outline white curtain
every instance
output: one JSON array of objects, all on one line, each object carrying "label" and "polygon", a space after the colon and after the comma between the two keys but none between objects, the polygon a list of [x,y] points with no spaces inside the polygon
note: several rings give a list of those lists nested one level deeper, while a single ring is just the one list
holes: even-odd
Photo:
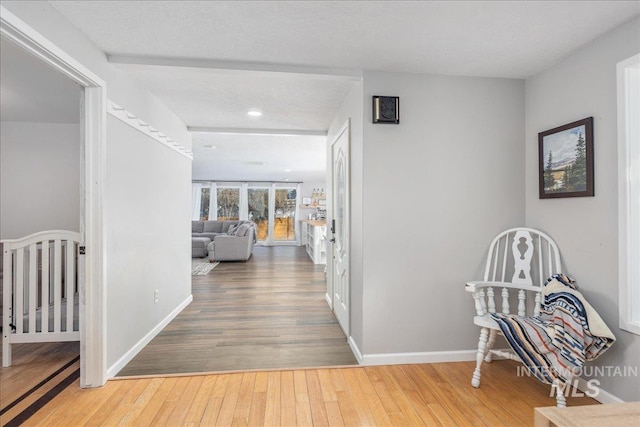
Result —
[{"label": "white curtain", "polygon": [[192,183],[192,220],[200,220],[201,207],[202,185],[201,183]]},{"label": "white curtain", "polygon": [[301,191],[301,186],[299,183],[296,187],[296,194],[295,215],[294,232],[295,236],[295,240],[299,246],[301,242],[300,235],[300,220],[305,219],[300,217]]},{"label": "white curtain", "polygon": [[217,185],[215,182],[211,182],[210,184],[210,188],[209,211],[209,215],[208,219],[211,220],[217,220],[217,211],[218,207],[217,202]]},{"label": "white curtain", "polygon": [[239,204],[239,220],[248,220],[248,209],[249,211],[248,202],[248,183],[241,183],[240,191]]}]

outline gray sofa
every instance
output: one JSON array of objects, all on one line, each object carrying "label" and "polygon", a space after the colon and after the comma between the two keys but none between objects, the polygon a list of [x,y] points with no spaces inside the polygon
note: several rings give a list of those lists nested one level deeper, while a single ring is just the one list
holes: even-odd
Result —
[{"label": "gray sofa", "polygon": [[210,261],[247,261],[251,256],[256,237],[255,224],[251,221],[192,221],[192,257],[202,257],[209,256]]}]

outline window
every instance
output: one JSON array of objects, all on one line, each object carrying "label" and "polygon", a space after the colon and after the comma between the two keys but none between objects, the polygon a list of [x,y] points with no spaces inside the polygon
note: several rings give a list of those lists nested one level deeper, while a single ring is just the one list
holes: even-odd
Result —
[{"label": "window", "polygon": [[256,224],[257,232],[257,240],[264,241],[268,239],[269,221],[269,188],[248,188],[248,218]]},{"label": "window", "polygon": [[223,221],[252,220],[256,225],[257,233],[256,237],[258,242],[265,245],[286,245],[297,244],[299,234],[296,213],[298,205],[299,184],[293,187],[288,183],[270,183],[260,182],[230,183],[204,182],[206,183],[192,183],[193,193],[193,219],[207,220],[212,219]]},{"label": "window", "polygon": [[217,203],[218,209],[217,216],[218,220],[239,220],[240,202],[240,188],[219,188],[217,190]]},{"label": "window", "polygon": [[200,220],[204,221],[209,219],[210,194],[211,188],[209,187],[201,187],[201,203],[200,216]]},{"label": "window", "polygon": [[640,54],[621,62],[617,66],[618,104],[619,202],[619,290],[620,328],[640,335],[640,265],[638,261],[640,257]]},{"label": "window", "polygon": [[295,226],[296,220],[295,216],[296,206],[296,199],[297,193],[295,189],[277,188],[275,192],[274,233],[274,240],[281,241],[291,241],[296,239],[295,232]]}]

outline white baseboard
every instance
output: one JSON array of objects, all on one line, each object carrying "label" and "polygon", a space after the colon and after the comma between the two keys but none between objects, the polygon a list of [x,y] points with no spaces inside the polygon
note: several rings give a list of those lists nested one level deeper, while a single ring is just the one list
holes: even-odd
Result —
[{"label": "white baseboard", "polygon": [[578,381],[577,386],[578,390],[584,393],[588,396],[594,399],[603,404],[618,403],[622,403],[625,401],[599,387],[594,383],[589,385],[588,381],[583,378],[577,378]]},{"label": "white baseboard", "polygon": [[353,337],[350,336],[348,342],[351,349],[355,356],[358,363],[359,364],[363,364],[363,356],[353,338]]},{"label": "white baseboard", "polygon": [[450,362],[469,361],[476,361],[477,350],[454,351],[424,352],[400,353],[374,354],[364,354],[364,356],[351,336],[348,342],[359,364],[368,366],[381,365],[407,364],[428,363]]},{"label": "white baseboard", "polygon": [[379,354],[363,354],[361,364],[366,365],[382,365],[405,364],[430,363],[451,362],[472,361],[476,360],[477,350],[467,350],[463,351],[448,351],[426,352],[397,353]]},{"label": "white baseboard", "polygon": [[330,295],[327,293],[325,293],[325,298],[328,304],[331,309],[333,308],[332,305],[332,301]]},{"label": "white baseboard", "polygon": [[191,295],[186,299],[139,341],[115,363],[107,369],[107,379],[113,378],[125,366],[167,325],[185,308],[192,302],[194,296]]}]

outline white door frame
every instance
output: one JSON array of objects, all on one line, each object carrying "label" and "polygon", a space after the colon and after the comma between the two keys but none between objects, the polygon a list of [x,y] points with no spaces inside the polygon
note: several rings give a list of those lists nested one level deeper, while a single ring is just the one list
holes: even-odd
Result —
[{"label": "white door frame", "polygon": [[84,280],[80,290],[80,384],[83,388],[103,386],[106,381],[106,328],[105,291],[106,275],[104,257],[104,246],[103,187],[105,179],[106,103],[106,85],[104,81],[5,8],[0,5],[0,36],[13,43],[80,85],[84,88],[81,112],[81,129],[84,139],[84,144],[81,148],[81,175],[80,179],[81,199],[81,220],[80,229],[82,244],[87,248],[84,263]]}]

